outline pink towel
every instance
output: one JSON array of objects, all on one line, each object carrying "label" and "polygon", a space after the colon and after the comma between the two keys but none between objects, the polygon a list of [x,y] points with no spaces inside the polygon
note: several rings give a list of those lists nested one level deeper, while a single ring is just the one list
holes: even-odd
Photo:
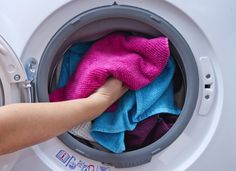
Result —
[{"label": "pink towel", "polygon": [[113,33],[99,40],[95,43],[91,47],[78,65],[76,71],[70,79],[68,83],[65,87],[56,90],[49,94],[50,101],[60,101],[87,97],[91,94],[98,88],[105,83],[108,78],[112,76],[120,80],[132,90],[137,90],[147,85],[155,79],[162,71],[166,65],[170,54],[168,44],[168,39],[164,37],[149,39],[141,37],[129,35],[124,33],[119,32],[117,33]]}]

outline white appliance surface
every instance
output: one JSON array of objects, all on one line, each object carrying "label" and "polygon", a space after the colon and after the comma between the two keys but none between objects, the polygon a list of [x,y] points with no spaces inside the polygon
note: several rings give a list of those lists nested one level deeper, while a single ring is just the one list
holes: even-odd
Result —
[{"label": "white appliance surface", "polygon": [[[162,17],[170,23],[180,32],[187,42],[193,53],[199,69],[200,80],[199,99],[193,116],[185,130],[168,148],[153,156],[151,162],[141,166],[123,169],[118,169],[84,157],[65,146],[58,138],[53,138],[45,142],[9,155],[0,156],[0,171],[49,171],[54,170],[58,171],[62,170],[107,171],[114,171],[123,170],[127,171],[166,170],[187,170],[191,171],[208,170],[213,170],[217,171],[226,170],[236,170],[236,162],[234,161],[236,157],[235,146],[236,142],[235,125],[236,117],[235,113],[236,81],[235,77],[236,73],[235,43],[236,35],[236,1],[232,0],[225,1],[215,0],[194,0],[190,1],[184,0],[116,0],[117,4],[134,6],[148,10]],[[20,68],[22,73],[23,66],[29,58],[33,57],[39,61],[44,50],[50,40],[60,27],[73,17],[87,10],[101,6],[114,4],[114,0],[102,0],[98,1],[90,0],[74,0],[32,1],[28,0],[22,1],[8,1],[0,0],[0,36],[4,39],[0,43],[0,54],[5,51],[1,44],[4,40],[10,48],[6,50],[18,60],[11,60],[13,67]],[[204,74],[207,69],[204,62],[207,57],[209,65],[213,69],[215,81],[214,84],[215,88],[212,94],[212,106],[206,114],[202,115],[200,111],[203,104],[204,95],[204,91],[202,86],[204,81]],[[56,157],[61,151],[65,152],[70,158],[70,163],[64,163]],[[18,97],[13,96],[8,103],[19,101]],[[4,85],[11,81],[6,78],[0,78]],[[0,61],[0,65],[6,65],[7,62]],[[9,92],[8,86],[3,90]],[[77,163],[77,167],[73,167],[73,163]],[[6,71],[10,73],[11,69]]]}]

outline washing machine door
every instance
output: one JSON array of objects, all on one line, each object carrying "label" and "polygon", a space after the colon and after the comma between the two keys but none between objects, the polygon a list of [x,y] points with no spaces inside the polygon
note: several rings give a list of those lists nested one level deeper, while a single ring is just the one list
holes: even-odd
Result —
[{"label": "washing machine door", "polygon": [[[25,70],[20,61],[14,53],[13,51],[1,35],[0,36],[0,104],[1,106],[6,105],[12,103],[26,102],[30,102],[31,100],[31,91],[30,93],[31,86],[30,82],[27,77]],[[3,171],[7,171],[11,169],[14,165],[14,164],[20,155],[21,151],[16,153],[12,153],[14,154],[0,156],[0,170]]]}]

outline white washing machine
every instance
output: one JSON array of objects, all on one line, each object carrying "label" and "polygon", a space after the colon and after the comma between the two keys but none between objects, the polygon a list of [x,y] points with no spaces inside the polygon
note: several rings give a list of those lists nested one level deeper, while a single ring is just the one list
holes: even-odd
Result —
[{"label": "white washing machine", "polygon": [[175,59],[181,70],[185,84],[185,100],[181,115],[171,129],[160,139],[154,143],[138,150],[117,154],[108,153],[93,149],[74,139],[70,134],[66,133],[45,142],[11,154],[0,157],[0,171],[69,171],[73,170],[80,171],[116,171],[120,170],[133,171],[159,170],[163,171],[172,170],[187,170],[191,171],[208,170],[236,170],[236,164],[234,160],[236,156],[235,146],[236,142],[235,125],[236,118],[234,104],[236,81],[234,77],[236,73],[235,45],[236,33],[236,2],[232,0],[225,1],[199,0],[164,0],[83,0],[23,1],[8,1],[0,0],[0,101],[1,105],[18,102],[48,101],[48,90],[51,84],[52,76],[56,69],[63,53],[76,41],[94,40],[113,31],[120,30],[140,32],[153,36],[164,35],[168,37],[172,45],[171,51],[175,54]]}]

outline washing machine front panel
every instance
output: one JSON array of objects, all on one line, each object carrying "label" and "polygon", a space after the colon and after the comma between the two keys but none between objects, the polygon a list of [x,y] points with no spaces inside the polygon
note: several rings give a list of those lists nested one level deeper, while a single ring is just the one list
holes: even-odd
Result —
[{"label": "washing machine front panel", "polygon": [[[49,78],[53,72],[57,62],[62,54],[59,53],[62,52],[70,46],[70,42],[74,40],[78,41],[87,37],[92,38],[88,35],[94,35],[98,38],[101,32],[103,36],[108,30],[108,34],[112,29],[125,30],[131,30],[149,34],[160,35],[160,32],[167,36],[180,54],[173,53],[177,62],[182,69],[187,87],[184,108],[179,119],[168,133],[156,142],[151,145],[140,150],[136,150],[135,152],[129,152],[119,155],[115,155],[99,152],[83,145],[77,141],[68,134],[65,134],[59,137],[65,144],[79,153],[88,157],[88,155],[92,159],[113,165],[116,167],[129,167],[143,164],[149,161],[154,154],[162,150],[170,144],[172,143],[185,127],[191,117],[194,110],[198,92],[198,72],[196,68],[196,64],[192,55],[191,51],[179,33],[170,25],[160,17],[136,7],[115,5],[93,9],[74,18],[63,26],[63,28],[58,31],[45,50],[38,69],[37,82],[38,97],[40,101],[48,101],[48,93],[47,88],[51,83],[48,84],[48,80],[53,80]],[[127,20],[130,25],[127,27]],[[171,52],[175,52],[174,51],[171,47]],[[150,25],[152,26],[150,30]]]},{"label": "washing machine front panel", "polygon": [[[124,170],[185,170],[191,166],[201,155],[207,148],[212,137],[217,133],[216,130],[222,116],[222,109],[232,95],[228,94],[228,98],[224,99],[223,75],[229,73],[225,69],[222,73],[222,68],[227,68],[227,61],[223,60],[224,56],[223,54],[227,49],[227,42],[222,49],[217,36],[222,37],[221,27],[217,27],[216,20],[210,20],[214,16],[219,16],[217,11],[221,11],[220,19],[224,26],[224,30],[232,33],[231,25],[227,23],[228,19],[234,21],[233,15],[229,15],[232,10],[230,7],[235,5],[233,1],[223,2],[217,1],[215,10],[212,10],[212,3],[210,0],[204,1],[191,1],[191,3],[186,1],[166,1],[144,0],[128,1],[117,0],[117,4],[129,5],[134,6],[148,10],[162,17],[175,27],[182,35],[190,47],[194,55],[199,70],[200,80],[199,99],[194,113],[192,119],[182,134],[178,138],[178,139],[167,148],[153,157],[150,163],[134,168],[129,168]],[[112,5],[115,1],[94,1],[83,0],[70,2],[62,1],[58,1],[61,3],[50,2],[52,8],[45,11],[45,15],[41,16],[41,20],[37,20],[30,32],[29,30],[30,35],[24,36],[22,44],[19,37],[14,42],[14,36],[15,32],[7,31],[8,28],[2,31],[12,45],[20,55],[24,65],[26,65],[29,59],[33,57],[38,62],[40,61],[42,54],[48,43],[55,33],[70,19],[83,12],[99,6]],[[56,138],[32,148],[40,161],[46,165],[52,170],[72,170],[73,166],[73,161],[83,161],[83,162],[100,168],[100,166],[109,168],[111,170],[118,170],[118,169],[93,161],[80,155],[67,147],[60,141]],[[205,86],[210,81],[204,78],[209,71],[214,81],[214,89],[205,91]],[[72,164],[62,162],[63,159],[58,158],[64,152],[69,153]],[[209,103],[203,98],[207,95],[206,92],[211,93],[212,106],[209,108],[204,104]],[[49,2],[44,1],[40,1],[38,5],[39,9]],[[204,157],[205,161],[215,155],[212,153],[208,153],[208,157]],[[227,37],[228,43],[233,43],[232,37]],[[24,19],[30,24],[30,18],[25,15]],[[27,30],[26,26],[22,26],[21,32]],[[229,109],[233,111],[232,105],[228,104]],[[19,6],[24,6],[26,2],[22,2]],[[230,84],[230,79],[227,79],[227,85]],[[222,165],[228,165],[223,160]],[[22,11],[22,13],[28,14],[27,11]],[[235,63],[232,60],[230,67]],[[190,170],[197,168],[193,166]],[[205,109],[208,111],[204,114]],[[228,18],[227,22],[224,18]],[[78,166],[77,170],[81,170]],[[201,161],[198,165],[201,165]]]},{"label": "washing machine front panel", "polygon": [[[178,169],[183,170],[189,167],[201,154],[206,148],[218,124],[222,106],[221,102],[222,94],[220,90],[222,87],[219,82],[221,79],[221,74],[217,75],[220,71],[214,60],[216,56],[214,49],[205,32],[199,26],[194,19],[178,7],[168,2],[156,1],[126,1],[125,5],[131,5],[148,10],[164,18],[179,31],[187,42],[193,52],[198,67],[200,78],[199,98],[192,119],[182,134],[176,140],[176,141],[163,151],[153,156],[153,157],[150,163],[138,167],[139,170],[145,170],[149,169],[156,170],[171,170]],[[98,6],[113,5],[112,1],[97,2],[74,1],[64,5],[54,13],[52,13],[38,28],[36,33],[32,36],[23,53],[22,58],[24,64],[29,56],[33,57],[38,61],[40,61],[42,54],[48,43],[55,33],[67,22],[79,14]],[[42,162],[51,163],[51,167],[59,167],[66,170],[68,165],[62,163],[56,156],[61,150],[76,158],[76,161],[82,160],[86,163],[90,163],[98,167],[102,166],[106,167],[106,165],[101,165],[101,163],[93,161],[80,155],[67,147],[55,138],[54,140],[43,143],[34,148],[37,155],[41,156]],[[209,105],[204,105],[208,102],[205,97],[209,91],[205,89],[207,84],[212,84],[210,94],[212,106],[208,108]],[[124,1],[117,1],[118,6],[124,4]],[[208,81],[205,76],[210,73],[211,77]],[[137,170],[137,168],[129,168],[125,170]],[[43,39],[37,39],[40,35]],[[112,171],[117,169],[111,167]],[[40,43],[40,48],[36,45]]]}]

